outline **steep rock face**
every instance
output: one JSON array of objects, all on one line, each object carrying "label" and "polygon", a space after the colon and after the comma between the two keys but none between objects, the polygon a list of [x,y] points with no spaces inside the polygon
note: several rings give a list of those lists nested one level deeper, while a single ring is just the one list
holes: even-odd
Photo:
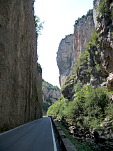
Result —
[{"label": "steep rock face", "polygon": [[74,40],[74,36],[75,35],[71,34],[67,36],[63,39],[61,41],[59,45],[58,51],[57,54],[57,64],[59,68],[59,72],[60,76],[59,77],[59,81],[61,86],[64,84],[67,77],[70,73],[71,67],[72,67],[73,57],[73,50],[74,44],[73,46],[74,42],[73,44]]},{"label": "steep rock face", "polygon": [[48,103],[50,105],[54,103],[54,102],[58,100],[58,99],[61,95],[60,89],[56,86],[54,86],[51,84],[45,81],[43,81],[43,88],[42,86],[43,94],[43,101],[44,103]]},{"label": "steep rock face", "polygon": [[42,69],[41,71],[39,70],[38,69],[37,76],[37,91],[36,95],[37,94],[36,99],[35,103],[36,101],[35,107],[35,111],[36,117],[34,118],[38,118],[42,117],[43,113],[42,108],[43,101],[43,97],[42,84],[42,80],[43,82],[42,77]]},{"label": "steep rock face", "polygon": [[[98,49],[99,53],[100,53],[100,57],[103,70],[104,74],[107,76],[109,76],[113,71],[113,1],[111,0],[104,1],[100,0],[95,0],[94,3],[94,10],[93,8],[94,13],[94,17],[95,25],[96,29],[99,34],[100,41],[99,46],[100,44],[100,49]],[[113,83],[112,81],[111,84],[111,88],[113,88]],[[113,79],[111,80],[113,81]],[[109,86],[110,88],[110,85]]]},{"label": "steep rock face", "polygon": [[98,7],[101,1],[102,3],[102,0],[94,0],[93,3],[93,16],[94,22],[96,29],[98,27],[97,18],[97,17],[99,14]]},{"label": "steep rock face", "polygon": [[[79,40],[74,40],[78,42],[74,42],[76,43],[79,42],[79,45],[76,47],[75,52],[76,56],[75,61],[76,62],[75,69],[72,75],[71,76],[69,75],[65,82],[65,83],[62,88],[62,93],[64,97],[65,98],[72,102],[69,102],[68,101],[69,105],[66,109],[66,112],[68,107],[69,111],[67,115],[71,114],[72,112],[72,116],[75,121],[75,129],[73,133],[75,132],[75,137],[79,135],[80,140],[81,138],[81,134],[84,138],[83,133],[84,133],[86,138],[87,137],[86,132],[86,127],[88,128],[90,132],[92,131],[90,130],[95,130],[90,136],[90,138],[94,138],[91,136],[93,133],[95,140],[85,139],[89,142],[94,142],[102,144],[103,147],[100,149],[108,150],[112,150],[113,148],[113,131],[112,127],[113,123],[113,114],[112,110],[113,106],[113,54],[113,0],[95,0],[94,3],[93,15],[95,24],[95,29],[92,35],[87,47],[82,54],[81,46],[84,47],[84,43],[80,43]],[[88,124],[88,127],[86,125],[86,120],[85,120],[88,114],[90,115],[88,122],[90,121],[92,125],[92,121],[98,120],[91,128]],[[88,105],[82,104],[80,104],[88,101],[86,100],[93,101],[91,104],[91,109],[87,115],[86,110],[90,108],[90,104],[88,102]],[[89,92],[90,94],[90,100],[89,98],[85,99],[84,95],[88,95]],[[64,119],[68,124],[69,122],[65,116],[63,116]],[[99,111],[100,106],[101,102],[102,104],[101,109],[102,112]],[[75,39],[78,39],[78,35],[76,33]],[[81,131],[80,125],[85,130]],[[87,87],[94,88],[91,90],[86,88],[89,88]],[[97,100],[100,100],[100,103],[96,103]],[[102,93],[102,88],[106,92]],[[99,108],[94,105],[99,104]],[[85,108],[85,112],[83,114],[82,112]],[[93,98],[96,93],[97,97]],[[72,103],[72,107],[70,107],[70,103]],[[100,115],[102,118],[101,122],[100,120]],[[73,120],[72,123],[70,121],[70,125],[73,124]],[[78,130],[76,124],[79,123],[78,126]],[[87,89],[88,90],[84,93],[85,92],[83,91]],[[85,122],[84,127],[83,124],[84,120]],[[91,93],[95,90],[97,90],[93,93]],[[97,116],[97,113],[99,113],[99,116]],[[80,117],[78,119],[76,115]],[[80,135],[78,134],[80,129]],[[70,119],[71,115],[70,117],[69,115],[69,121]],[[104,85],[106,88],[103,88]],[[81,34],[82,35],[81,40],[83,36],[83,35]],[[105,103],[104,99],[106,99]],[[80,123],[78,122],[80,119]],[[99,127],[97,126],[99,123]],[[108,86],[109,89],[107,89]],[[104,104],[104,109],[103,107]],[[101,146],[100,144],[99,147]]]},{"label": "steep rock face", "polygon": [[87,44],[91,37],[93,32],[94,32],[94,24],[93,15],[93,11],[91,10],[90,9],[85,17],[85,15],[80,18],[76,21],[75,20],[74,31],[74,49],[75,47],[74,52],[74,65],[75,65],[77,60],[82,52],[85,51]]},{"label": "steep rock face", "polygon": [[61,87],[63,86],[68,76],[73,74],[73,69],[75,65],[77,62],[77,60],[82,52],[86,50],[85,49],[87,46],[88,41],[89,41],[94,30],[94,25],[92,9],[91,11],[90,9],[86,16],[82,16],[82,17],[75,21],[74,30],[74,34],[66,36],[61,42],[59,46],[58,52],[57,55],[57,64],[59,68],[60,78],[60,83]]},{"label": "steep rock face", "polygon": [[33,120],[42,116],[41,105],[41,99],[39,94],[41,89],[37,87],[39,81],[40,81],[41,77],[39,77],[37,69],[37,64],[36,41],[36,34],[35,30],[34,17],[33,4],[32,0],[19,0],[21,1],[15,0],[8,1],[4,0],[1,0],[0,11],[0,57],[1,55],[0,62],[0,131],[1,131],[12,128],[16,126],[27,122]]},{"label": "steep rock face", "polygon": [[53,86],[53,85],[43,80],[42,86],[43,96],[43,114],[46,115],[48,109],[54,102],[55,104],[55,100],[56,102],[60,96],[61,98],[61,93],[59,88],[57,86]]}]

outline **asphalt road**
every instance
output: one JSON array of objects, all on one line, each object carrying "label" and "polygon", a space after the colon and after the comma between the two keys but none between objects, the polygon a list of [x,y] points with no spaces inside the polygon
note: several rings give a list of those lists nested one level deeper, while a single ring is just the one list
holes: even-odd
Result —
[{"label": "asphalt road", "polygon": [[49,117],[46,117],[39,119],[21,126],[17,128],[11,130],[4,133],[0,134],[0,151],[58,151],[55,148],[54,138],[53,135],[51,121]]}]

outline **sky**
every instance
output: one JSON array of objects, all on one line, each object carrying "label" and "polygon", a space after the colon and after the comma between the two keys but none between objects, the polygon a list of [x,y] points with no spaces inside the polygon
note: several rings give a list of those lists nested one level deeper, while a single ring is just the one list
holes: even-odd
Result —
[{"label": "sky", "polygon": [[59,45],[60,41],[67,35],[72,34],[74,31],[74,24],[77,19],[82,16],[86,14],[88,10],[93,8],[93,0],[35,0],[35,5],[34,3],[35,11],[35,15],[39,17],[42,23],[44,20],[43,30],[41,31],[41,35],[39,35],[38,40],[38,46],[37,50],[38,56],[38,61],[41,65],[42,69],[42,76],[44,80],[54,85],[59,86],[59,71],[57,65],[56,58]]}]

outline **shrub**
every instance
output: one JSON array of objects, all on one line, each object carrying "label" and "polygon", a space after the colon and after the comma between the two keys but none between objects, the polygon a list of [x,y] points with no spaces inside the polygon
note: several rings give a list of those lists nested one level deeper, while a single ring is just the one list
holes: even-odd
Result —
[{"label": "shrub", "polygon": [[101,15],[105,12],[106,8],[105,5],[107,1],[108,0],[102,0],[99,6],[98,7],[98,11],[99,11]]},{"label": "shrub", "polygon": [[67,100],[62,97],[63,98],[59,98],[59,100],[55,102],[55,103],[50,106],[47,112],[47,116],[51,116],[55,117],[59,119],[62,119],[64,116],[64,110],[67,104]]},{"label": "shrub", "polygon": [[45,115],[47,111],[50,106],[48,103],[43,103],[42,106],[43,112]]},{"label": "shrub", "polygon": [[105,112],[106,114],[110,119],[111,117],[113,121],[113,103],[111,101],[107,106]]},{"label": "shrub", "polygon": [[37,68],[39,73],[42,73],[42,68],[40,64],[38,62],[37,64]]},{"label": "shrub", "polygon": [[49,109],[47,113],[50,116],[54,116],[59,119],[62,120],[62,119],[66,121],[69,124],[79,128],[99,128],[101,123],[103,119],[104,120],[106,114],[111,117],[113,117],[113,113],[112,108],[113,108],[113,104],[108,105],[108,100],[106,96],[106,95],[108,92],[109,91],[105,88],[100,87],[94,88],[90,85],[85,85],[83,86],[78,82],[75,87],[75,90],[74,101],[68,102],[66,99],[62,98],[60,99],[52,105]]},{"label": "shrub", "polygon": [[93,16],[93,10],[91,8],[87,13],[86,17],[87,16]]},{"label": "shrub", "polygon": [[75,89],[75,93],[79,92],[80,90],[81,92],[82,87],[83,87],[81,83],[79,82],[77,82],[74,88]]},{"label": "shrub", "polygon": [[39,17],[35,15],[34,17],[35,23],[36,33],[37,37],[39,35],[41,35],[41,31],[43,28],[43,26],[44,22],[41,22]]},{"label": "shrub", "polygon": [[88,49],[91,47],[96,46],[96,42],[99,37],[97,36],[99,35],[95,29],[90,40],[88,43],[87,48]]}]

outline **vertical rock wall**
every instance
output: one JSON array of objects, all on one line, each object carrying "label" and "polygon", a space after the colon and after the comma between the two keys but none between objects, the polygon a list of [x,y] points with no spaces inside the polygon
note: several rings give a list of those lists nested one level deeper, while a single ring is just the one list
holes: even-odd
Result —
[{"label": "vertical rock wall", "polygon": [[59,88],[57,86],[53,86],[53,85],[45,81],[43,81],[43,87],[42,85],[43,95],[43,102],[48,104],[49,105],[53,104],[54,102],[58,100],[59,97],[61,97],[61,93]]},{"label": "vertical rock wall", "polygon": [[58,51],[57,54],[57,64],[59,68],[59,72],[60,76],[59,77],[59,81],[61,86],[64,84],[67,77],[70,73],[71,68],[72,66],[73,58],[73,54],[74,40],[74,36],[75,35],[71,34],[67,36],[63,39],[61,41],[59,45]]},{"label": "vertical rock wall", "polygon": [[108,76],[107,86],[113,90],[113,1],[111,0],[101,1],[103,0],[95,0],[94,3],[93,15],[94,17],[95,27],[99,35],[99,45],[98,52],[100,53],[100,57],[103,73],[107,76]]},{"label": "vertical rock wall", "polygon": [[[94,3],[94,10],[93,8],[94,15],[95,27],[98,33],[99,33],[100,41],[100,50],[98,50],[101,54],[101,60],[103,68],[107,75],[108,74],[112,72],[113,72],[113,2],[112,0],[108,0],[103,3],[103,8],[102,5],[102,0],[95,0]],[[99,9],[101,4],[102,9],[103,10]]]},{"label": "vertical rock wall", "polygon": [[41,98],[39,94],[41,90],[40,86],[38,87],[38,78],[42,77],[38,77],[37,64],[36,41],[36,36],[34,20],[33,0],[11,0],[9,1],[5,0],[1,0],[0,9],[0,131],[12,128],[16,126],[27,122],[33,120],[42,116],[41,105]]},{"label": "vertical rock wall", "polygon": [[74,48],[73,59],[74,57],[73,62],[74,60],[73,65],[75,65],[77,60],[82,52],[85,51],[86,48],[88,43],[91,38],[92,35],[94,31],[94,24],[93,15],[93,11],[91,10],[90,9],[86,16],[83,16],[76,21],[74,27]]},{"label": "vertical rock wall", "polygon": [[73,69],[77,61],[77,60],[82,52],[86,50],[85,49],[87,46],[87,44],[91,37],[93,32],[94,32],[94,26],[93,15],[93,11],[91,10],[87,13],[86,17],[85,15],[80,18],[79,19],[75,21],[74,30],[74,34],[69,35],[65,37],[65,38],[61,40],[57,54],[57,63],[59,70],[59,75],[60,73],[59,79],[61,87],[63,86],[68,76],[73,74]]}]

